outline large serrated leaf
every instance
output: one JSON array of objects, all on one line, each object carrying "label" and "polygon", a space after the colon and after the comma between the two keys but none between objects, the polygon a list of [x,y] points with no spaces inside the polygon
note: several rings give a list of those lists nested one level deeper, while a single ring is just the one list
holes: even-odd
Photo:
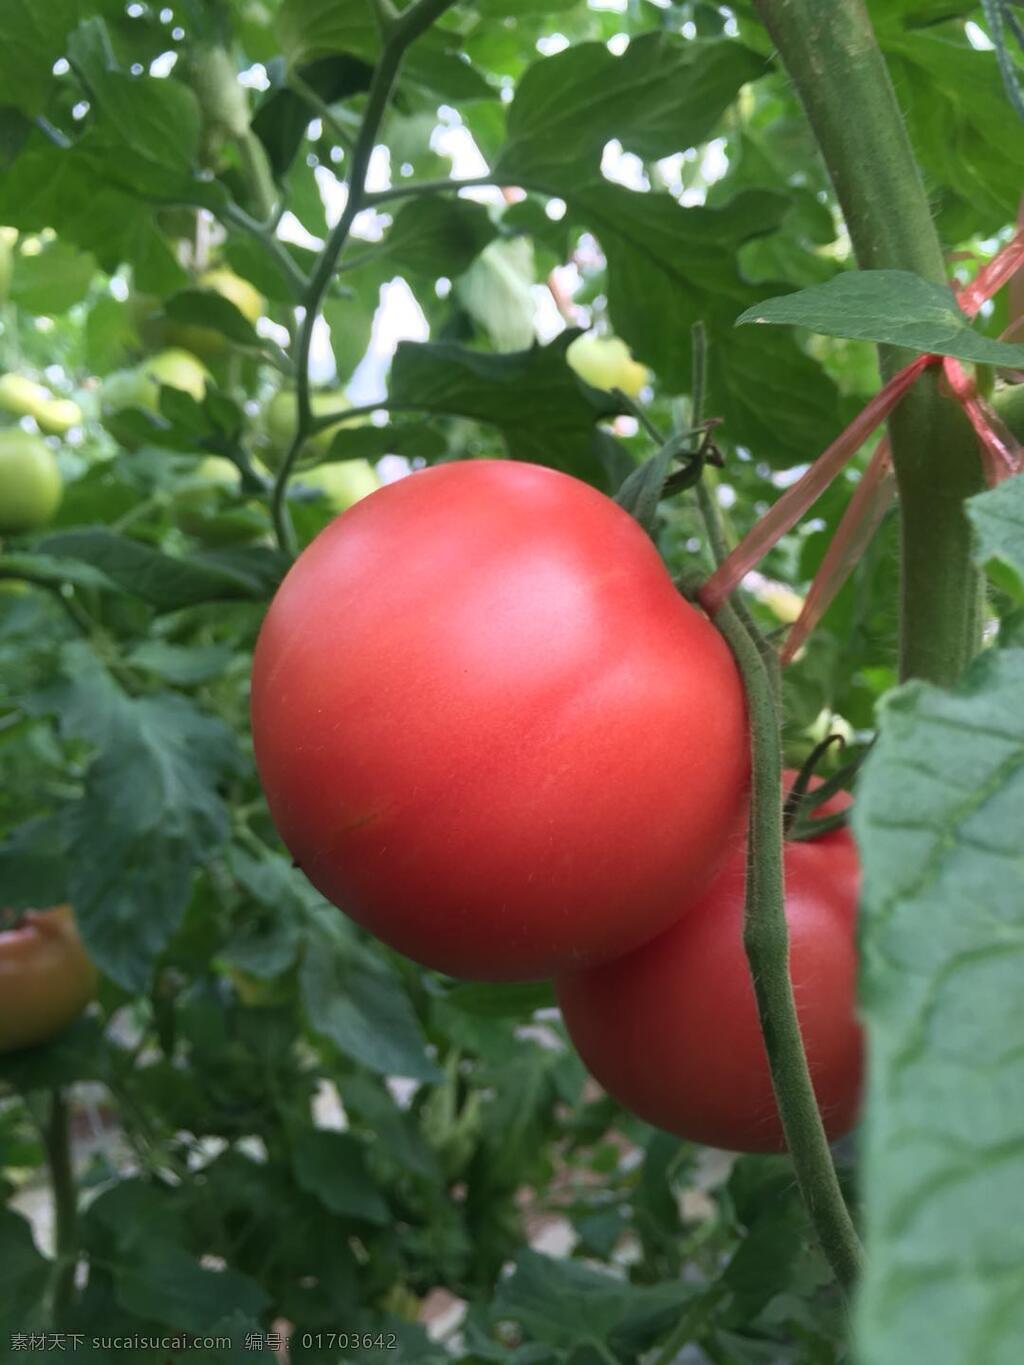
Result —
[{"label": "large serrated leaf", "polygon": [[388,1206],[375,1188],[366,1165],[366,1144],[350,1133],[306,1128],[296,1133],[292,1146],[292,1163],[298,1185],[316,1198],[335,1215],[356,1219],[380,1226],[387,1224],[390,1218]]},{"label": "large serrated leaf", "polygon": [[437,1080],[439,1071],[426,1052],[426,1042],[410,1001],[400,982],[381,961],[337,942],[335,935],[310,936],[300,974],[300,986],[303,1004],[312,1029],[331,1040],[346,1055],[379,1075],[399,1075],[424,1080]]},{"label": "large serrated leaf", "polygon": [[910,272],[897,270],[845,271],[828,282],[759,303],[741,314],[736,324],[793,324],[826,335],[868,341],[1005,367],[1024,366],[1024,345],[1012,345],[977,334],[960,310],[950,287],[930,282]]},{"label": "large serrated leaf", "polygon": [[30,700],[33,712],[57,714],[65,738],[86,739],[98,752],[86,771],[83,796],[63,809],[63,843],[67,860],[67,886],[89,953],[105,973],[129,990],[142,990],[148,982],[154,961],[176,930],[188,902],[192,873],[226,837],[228,824],[219,786],[239,765],[232,732],[179,694],[161,693],[132,698],[125,694],[80,643],[66,650],[63,661],[64,678]]},{"label": "large serrated leaf", "polygon": [[79,0],[51,0],[43,7],[34,0],[6,0],[0,11],[0,84],[4,104],[17,106],[30,115],[37,115],[43,111],[48,93],[54,82],[53,65],[63,52],[65,35],[78,16]]},{"label": "large serrated leaf", "polygon": [[698,1291],[680,1281],[657,1284],[636,1285],[570,1259],[557,1260],[528,1249],[517,1255],[514,1273],[499,1283],[490,1311],[493,1321],[513,1320],[536,1340],[565,1349],[607,1342],[616,1353],[629,1349],[631,1359],[636,1348],[649,1344],[656,1328],[664,1329]]},{"label": "large serrated leaf", "polygon": [[665,157],[703,142],[744,84],[766,72],[764,59],[735,41],[701,43],[664,31],[639,35],[618,58],[603,43],[579,43],[532,65],[522,77],[509,113],[507,144],[499,159],[497,175],[510,179],[551,175],[572,162],[596,163],[606,142],[615,137],[628,149],[649,160]]},{"label": "large serrated leaf", "polygon": [[173,610],[200,602],[240,598],[261,599],[265,593],[264,583],[243,568],[228,563],[225,555],[217,563],[212,556],[190,560],[166,555],[140,542],[101,528],[63,532],[47,538],[39,547],[52,560],[69,560],[69,581],[75,581],[75,575],[83,564],[99,570],[124,592],[141,598],[160,610]]},{"label": "large serrated leaf", "polygon": [[1,1276],[3,1293],[0,1297],[0,1327],[8,1341],[15,1332],[25,1333],[34,1325],[42,1327],[44,1320],[41,1307],[52,1271],[52,1264],[38,1252],[34,1242],[31,1224],[19,1214],[7,1208],[0,1210],[0,1262],[3,1268]]},{"label": "large serrated leaf", "polygon": [[513,457],[556,467],[598,484],[606,484],[606,474],[592,447],[594,424],[622,410],[614,398],[579,382],[563,358],[567,345],[578,333],[570,330],[548,346],[498,355],[483,353],[450,343],[400,343],[393,365],[389,399],[396,406],[469,417],[499,427]]},{"label": "large serrated leaf", "polygon": [[1019,1239],[1024,1213],[1024,809],[1024,650],[991,651],[977,660],[955,693],[912,682],[883,703],[880,738],[860,781],[854,825],[864,864],[863,993],[870,1061],[864,1148],[867,1269],[859,1307],[859,1358],[866,1365],[957,1365],[977,1361],[1014,1365],[1024,1340],[1024,1262]]}]

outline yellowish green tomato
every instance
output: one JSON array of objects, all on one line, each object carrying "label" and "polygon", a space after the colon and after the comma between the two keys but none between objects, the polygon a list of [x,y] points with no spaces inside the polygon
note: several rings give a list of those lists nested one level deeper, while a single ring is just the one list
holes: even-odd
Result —
[{"label": "yellowish green tomato", "polygon": [[594,387],[605,390],[619,389],[631,397],[637,397],[650,380],[650,374],[646,367],[634,360],[626,343],[618,337],[603,338],[587,334],[576,339],[567,349],[566,358],[569,365],[579,376]]},{"label": "yellowish green tomato", "polygon": [[252,284],[227,267],[219,267],[205,272],[198,279],[199,288],[216,292],[233,304],[250,323],[255,324],[263,314],[266,304],[264,297]]},{"label": "yellowish green tomato", "polygon": [[371,464],[365,458],[327,463],[302,471],[298,476],[298,483],[321,491],[333,512],[340,513],[380,487],[380,482]]},{"label": "yellowish green tomato", "polygon": [[41,438],[16,427],[0,430],[0,534],[14,534],[36,530],[46,525],[56,515],[63,493],[63,486],[55,455]]},{"label": "yellowish green tomato", "polygon": [[804,598],[793,589],[784,583],[771,581],[757,591],[758,599],[769,608],[779,621],[785,624],[792,624],[799,618],[804,606]]},{"label": "yellowish green tomato", "polygon": [[209,373],[201,361],[187,351],[179,348],[171,348],[159,352],[142,363],[140,368],[145,375],[163,385],[188,392],[198,403],[204,399]]},{"label": "yellowish green tomato", "polygon": [[181,484],[174,494],[173,517],[179,529],[211,546],[224,545],[248,541],[265,533],[268,528],[266,510],[255,500],[239,506],[222,509],[221,496],[224,492],[239,492],[240,474],[234,463],[224,457],[210,456],[201,461],[192,476]]},{"label": "yellowish green tomato", "polygon": [[114,372],[104,380],[101,393],[101,410],[103,423],[112,436],[127,449],[136,449],[139,442],[132,429],[118,419],[118,414],[127,409],[139,409],[155,414],[159,413],[159,391],[161,385],[184,390],[198,402],[204,398],[208,372],[203,364],[193,355],[183,349],[171,348],[159,352],[135,367]]},{"label": "yellowish green tomato", "polygon": [[[297,422],[297,394],[292,390],[279,390],[264,407],[263,418],[267,444],[263,454],[267,464],[273,469],[277,469],[290,448]],[[351,403],[341,392],[318,392],[311,395],[310,405],[314,417],[323,417],[349,410]],[[323,458],[329,451],[339,428],[332,427],[308,439],[303,446],[303,455]]]},{"label": "yellowish green tomato", "polygon": [[119,416],[127,409],[139,409],[154,413],[159,411],[159,384],[139,368],[114,371],[104,379],[100,395],[101,417],[104,426],[119,444],[130,450],[137,448],[139,441],[133,430]]},{"label": "yellowish green tomato", "polygon": [[63,435],[72,427],[81,423],[82,415],[80,407],[73,400],[58,398],[46,387],[22,375],[10,373],[0,376],[0,408],[17,416],[32,416],[42,431],[48,434]]},{"label": "yellowish green tomato", "polygon": [[177,508],[201,508],[216,504],[219,490],[234,488],[237,492],[240,476],[237,466],[225,457],[209,456],[201,461],[191,477],[183,481],[175,492],[174,499]]},{"label": "yellowish green tomato", "polygon": [[[161,344],[184,350],[203,360],[215,361],[227,354],[232,346],[226,336],[215,328],[159,317],[155,318],[142,316],[142,334],[153,344]],[[216,293],[231,302],[245,318],[254,325],[265,311],[266,301],[260,292],[249,282],[226,267],[217,267],[201,274],[196,282],[196,287]],[[146,299],[138,307],[146,307],[150,313],[159,308],[159,300]]]}]

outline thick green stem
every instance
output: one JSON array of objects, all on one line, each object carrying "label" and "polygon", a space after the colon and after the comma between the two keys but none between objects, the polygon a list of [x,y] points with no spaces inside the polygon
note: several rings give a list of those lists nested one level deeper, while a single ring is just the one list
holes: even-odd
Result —
[{"label": "thick green stem", "polygon": [[68,1108],[62,1092],[57,1088],[53,1093],[45,1137],[48,1162],[53,1196],[56,1256],[51,1287],[52,1318],[56,1326],[63,1321],[72,1300],[77,1260],[77,1196],[71,1159]]},{"label": "thick green stem", "polygon": [[849,1293],[859,1277],[862,1256],[859,1240],[840,1188],[814,1092],[800,1031],[790,975],[788,929],[784,907],[782,784],[782,746],[775,684],[764,656],[731,604],[726,602],[715,619],[732,650],[745,682],[752,737],[753,770],[748,841],[744,939],[777,1106],[801,1194],[824,1252],[841,1286]]},{"label": "thick green stem", "polygon": [[418,0],[396,18],[388,18],[389,7],[378,7],[376,13],[386,38],[373,74],[364,115],[349,162],[346,205],[320,256],[303,301],[304,310],[295,359],[297,390],[297,426],[292,442],[278,472],[270,506],[279,545],[291,555],[295,552],[294,535],[285,503],[287,484],[300,449],[311,432],[313,419],[310,402],[309,360],[313,331],[324,298],[356,216],[365,205],[365,182],[377,135],[405,54],[409,46],[452,6],[455,0]]},{"label": "thick green stem", "polygon": [[[802,101],[832,179],[860,268],[911,270],[930,281],[946,281],[942,252],[896,97],[863,0],[754,0]],[[900,493],[902,536],[901,624],[901,673],[949,685],[977,650],[982,582],[972,565],[964,499],[983,485],[975,439],[956,404],[941,395],[935,375],[925,375],[890,418],[889,429]],[[881,370],[886,378],[914,357],[900,349],[880,347]]]}]

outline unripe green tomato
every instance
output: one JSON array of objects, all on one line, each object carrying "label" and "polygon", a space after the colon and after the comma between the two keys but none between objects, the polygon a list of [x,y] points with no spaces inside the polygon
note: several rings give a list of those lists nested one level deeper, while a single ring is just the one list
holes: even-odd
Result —
[{"label": "unripe green tomato", "polygon": [[365,459],[352,460],[326,463],[301,472],[297,477],[297,483],[322,491],[333,513],[341,513],[369,494],[377,490],[381,484],[371,464]]},{"label": "unripe green tomato", "polygon": [[14,258],[13,246],[17,239],[17,230],[9,227],[0,227],[0,305],[6,302],[8,295],[13,274]]},{"label": "unripe green tomato", "polygon": [[267,521],[265,513],[258,503],[253,502],[240,507],[221,510],[220,493],[227,490],[238,491],[240,480],[238,468],[225,457],[209,456],[199,464],[193,476],[181,484],[173,496],[173,518],[179,529],[210,546],[219,546],[248,541],[267,532]]},{"label": "unripe green tomato", "polygon": [[250,121],[248,103],[245,90],[238,81],[238,71],[230,54],[220,45],[198,49],[192,60],[192,82],[207,129],[217,130],[234,137],[240,137],[248,130]]},{"label": "unripe green tomato", "polygon": [[222,266],[205,272],[198,278],[198,284],[201,289],[210,290],[217,293],[234,305],[249,322],[255,325],[262,315],[266,306],[266,299],[249,281],[238,275],[230,268]]},{"label": "unripe green tomato", "polygon": [[[178,322],[162,316],[151,319],[145,324],[148,336],[162,345],[182,349],[203,360],[213,362],[231,351],[231,343],[226,336],[215,328],[193,323]],[[255,325],[265,310],[266,300],[252,284],[226,267],[219,267],[203,273],[196,282],[196,288],[217,293],[235,306],[248,321]]]},{"label": "unripe green tomato", "polygon": [[31,416],[43,432],[54,435],[63,435],[72,427],[80,424],[82,419],[81,408],[73,400],[57,398],[48,388],[22,375],[8,373],[0,377],[0,408],[17,416]]},{"label": "unripe green tomato", "polygon": [[[297,424],[297,396],[294,391],[282,389],[271,398],[264,408],[263,418],[267,444],[262,453],[270,469],[277,470],[289,450]],[[342,392],[319,392],[311,394],[310,405],[314,417],[323,417],[350,410],[351,404]],[[308,439],[303,446],[303,456],[324,458],[329,452],[339,428],[332,427]]]},{"label": "unripe green tomato", "polygon": [[199,403],[204,399],[209,373],[201,361],[187,351],[179,348],[168,348],[145,360],[140,367],[143,373],[163,385],[185,391]]},{"label": "unripe green tomato", "polygon": [[155,415],[159,413],[159,391],[161,385],[184,390],[198,402],[204,398],[208,371],[196,357],[181,349],[171,348],[159,352],[134,368],[116,371],[106,377],[101,390],[101,411],[103,424],[113,437],[128,450],[138,448],[139,440],[131,428],[118,420],[118,414],[127,409],[140,409]]},{"label": "unripe green tomato", "polygon": [[218,504],[218,490],[238,486],[240,477],[238,467],[226,457],[209,456],[198,464],[193,474],[178,487],[174,494],[174,506],[180,509],[199,509]]},{"label": "unripe green tomato", "polygon": [[645,366],[634,360],[626,343],[617,337],[604,338],[586,334],[572,342],[566,352],[567,363],[579,376],[594,387],[608,391],[617,388],[631,397],[637,397],[651,378]]},{"label": "unripe green tomato", "polygon": [[19,428],[0,429],[0,534],[14,534],[36,530],[47,524],[55,515],[62,499],[63,484],[55,456],[42,439]]}]

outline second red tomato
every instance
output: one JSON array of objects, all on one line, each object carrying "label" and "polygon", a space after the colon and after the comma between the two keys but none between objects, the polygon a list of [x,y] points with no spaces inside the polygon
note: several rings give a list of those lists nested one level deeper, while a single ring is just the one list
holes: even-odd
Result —
[{"label": "second red tomato", "polygon": [[[559,979],[558,997],[569,1034],[592,1074],[622,1105],[654,1125],[696,1142],[737,1151],[767,1152],[785,1149],[743,943],[745,848],[738,840],[725,866],[705,895],[667,933],[617,962]],[[855,919],[859,887],[859,863],[852,835],[843,827],[811,841],[787,843],[784,856],[791,975],[800,1025],[816,1095],[829,1137],[840,1136],[854,1124],[860,1098],[862,1038],[856,1015]],[[823,804],[817,814],[827,814],[849,803],[839,796]]]}]

